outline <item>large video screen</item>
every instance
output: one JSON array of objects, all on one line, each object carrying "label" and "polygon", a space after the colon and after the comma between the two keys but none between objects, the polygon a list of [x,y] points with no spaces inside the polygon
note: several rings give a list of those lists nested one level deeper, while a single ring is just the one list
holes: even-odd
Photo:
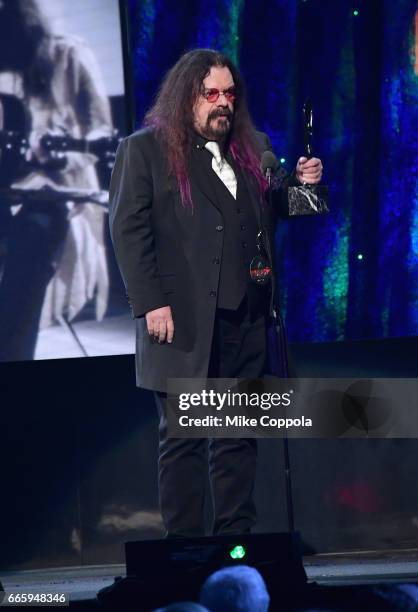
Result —
[{"label": "large video screen", "polygon": [[123,288],[114,259],[108,231],[108,184],[118,142],[128,131],[128,108],[124,85],[123,46],[120,8],[117,0],[0,0],[0,362],[118,354],[133,352],[132,322],[127,307]]}]

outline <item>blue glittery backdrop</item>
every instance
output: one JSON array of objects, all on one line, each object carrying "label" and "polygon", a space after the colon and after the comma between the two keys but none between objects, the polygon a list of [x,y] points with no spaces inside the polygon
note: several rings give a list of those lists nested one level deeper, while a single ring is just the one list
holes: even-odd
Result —
[{"label": "blue glittery backdrop", "polygon": [[290,341],[329,341],[354,338],[417,335],[418,325],[418,120],[417,16],[415,0],[271,0],[267,3],[259,0],[129,0],[130,32],[137,122],[139,126],[163,75],[185,50],[196,47],[212,47],[224,51],[239,65],[247,84],[250,109],[257,127],[269,133],[277,155],[289,171],[303,152],[301,109],[306,96],[311,96],[314,107],[314,154],[322,158],[325,168],[324,181],[329,185],[331,211],[329,216],[301,218],[282,223],[277,231],[276,244],[280,266],[278,277],[282,306]]}]

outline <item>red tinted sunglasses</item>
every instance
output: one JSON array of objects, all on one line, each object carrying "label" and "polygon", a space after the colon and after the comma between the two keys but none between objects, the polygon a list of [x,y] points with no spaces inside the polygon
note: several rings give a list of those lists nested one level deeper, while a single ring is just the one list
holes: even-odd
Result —
[{"label": "red tinted sunglasses", "polygon": [[234,86],[226,90],[222,91],[215,88],[211,88],[203,90],[202,94],[205,99],[210,103],[216,102],[220,96],[220,95],[224,95],[228,102],[233,102],[236,98],[236,90]]}]

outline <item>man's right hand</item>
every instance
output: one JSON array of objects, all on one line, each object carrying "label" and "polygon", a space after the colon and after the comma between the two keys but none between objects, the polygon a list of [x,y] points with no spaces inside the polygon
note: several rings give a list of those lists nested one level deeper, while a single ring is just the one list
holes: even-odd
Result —
[{"label": "man's right hand", "polygon": [[145,315],[148,331],[151,338],[161,343],[166,342],[171,343],[174,335],[174,323],[172,318],[171,307],[169,306],[165,306],[149,312]]}]

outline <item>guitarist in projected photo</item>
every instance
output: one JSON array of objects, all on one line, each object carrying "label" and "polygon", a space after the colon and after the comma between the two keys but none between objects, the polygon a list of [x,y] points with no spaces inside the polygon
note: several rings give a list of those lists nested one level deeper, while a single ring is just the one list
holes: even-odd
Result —
[{"label": "guitarist in projected photo", "polygon": [[[0,187],[19,194],[24,189],[31,193],[49,186],[49,197],[10,201],[0,197],[0,361],[33,359],[39,329],[64,318],[71,321],[90,299],[95,298],[96,318],[100,320],[106,310],[108,291],[108,277],[103,234],[105,209],[90,202],[74,203],[74,199],[61,193],[70,190],[100,190],[96,167],[97,157],[90,153],[70,151],[65,153],[50,151],[46,145],[48,135],[93,141],[112,134],[110,108],[99,69],[92,53],[79,38],[53,35],[34,0],[0,0]],[[20,135],[19,147],[4,141],[8,130]]]}]

